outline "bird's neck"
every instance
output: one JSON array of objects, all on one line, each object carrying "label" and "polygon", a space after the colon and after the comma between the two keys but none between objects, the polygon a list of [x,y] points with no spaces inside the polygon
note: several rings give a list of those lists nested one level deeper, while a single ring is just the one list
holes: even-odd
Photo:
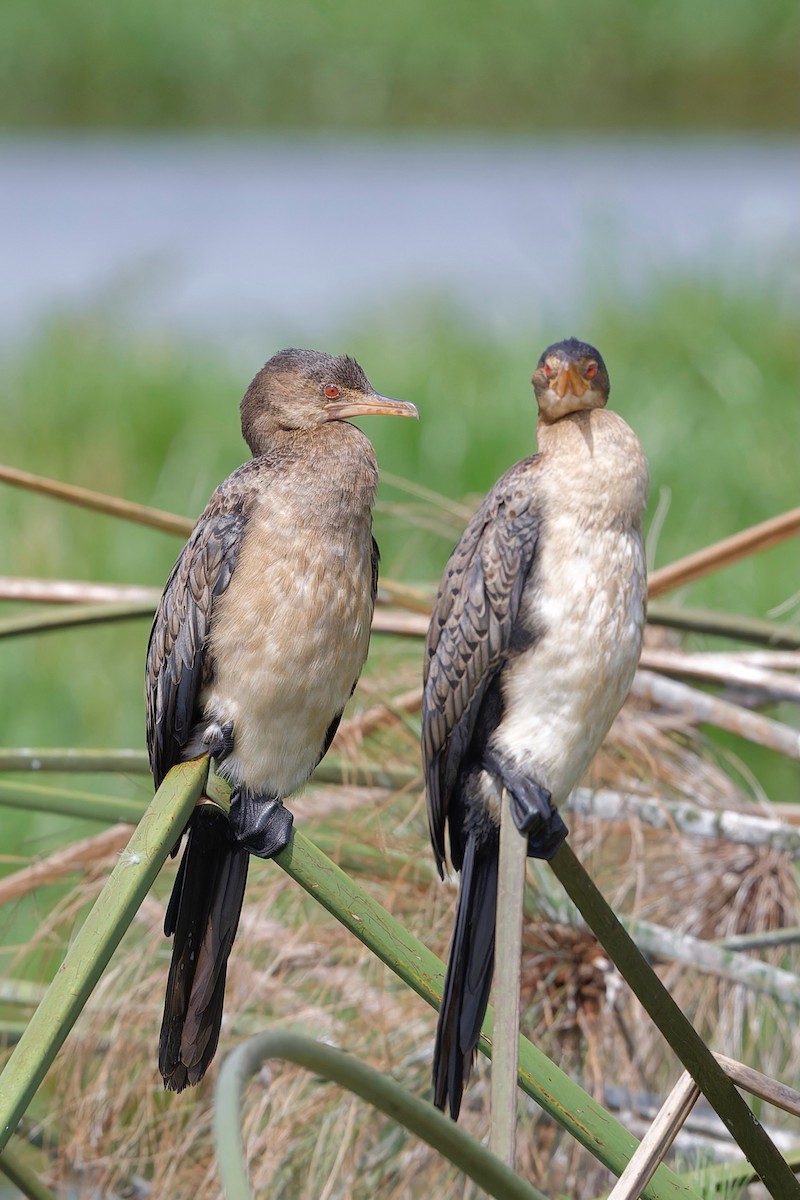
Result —
[{"label": "bird's neck", "polygon": [[647,463],[636,434],[619,415],[606,409],[594,409],[571,414],[551,424],[540,420],[537,429],[537,440],[543,467],[543,483],[550,500],[562,511],[573,507],[587,516],[594,514],[599,521],[610,520],[639,527],[647,497],[648,479]]},{"label": "bird's neck", "polygon": [[260,453],[254,455],[253,466],[273,496],[286,492],[302,495],[309,518],[317,512],[325,521],[350,520],[355,513],[369,512],[374,501],[378,479],[377,462],[371,442],[358,428],[342,420],[303,429],[273,431],[267,443],[258,446]]}]

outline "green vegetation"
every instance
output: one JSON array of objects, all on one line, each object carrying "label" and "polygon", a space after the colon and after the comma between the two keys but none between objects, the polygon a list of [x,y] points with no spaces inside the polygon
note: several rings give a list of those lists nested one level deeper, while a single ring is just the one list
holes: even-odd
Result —
[{"label": "green vegetation", "polygon": [[651,128],[797,130],[800,119],[800,76],[796,69],[800,30],[800,10],[792,0],[733,0],[723,5],[699,5],[692,0],[642,5],[633,0],[563,0],[500,0],[492,5],[466,0],[456,9],[419,0],[376,8],[361,0],[302,0],[286,5],[275,0],[199,1],[112,0],[100,6],[90,0],[5,0],[0,9],[0,111],[5,128],[248,129],[492,129],[519,130]]}]

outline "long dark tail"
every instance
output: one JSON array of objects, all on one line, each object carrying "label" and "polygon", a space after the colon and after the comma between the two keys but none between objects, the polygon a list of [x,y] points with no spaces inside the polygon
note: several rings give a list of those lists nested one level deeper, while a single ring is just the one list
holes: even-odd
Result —
[{"label": "long dark tail", "polygon": [[435,1042],[433,1066],[434,1102],[442,1111],[448,1103],[451,1118],[458,1119],[462,1095],[470,1074],[489,997],[494,965],[495,932],[498,868],[498,843],[496,838],[483,839],[479,845],[475,833],[470,833],[467,839],[462,866],[455,927],[451,944]]},{"label": "long dark tail", "polygon": [[165,917],[165,935],[174,934],[173,952],[167,985],[159,1051],[159,1066],[166,1088],[178,1092],[202,1079],[216,1051],[222,1017],[227,964],[238,925],[246,882],[249,854],[230,838],[227,817],[211,805],[201,805],[192,816],[187,842]]}]

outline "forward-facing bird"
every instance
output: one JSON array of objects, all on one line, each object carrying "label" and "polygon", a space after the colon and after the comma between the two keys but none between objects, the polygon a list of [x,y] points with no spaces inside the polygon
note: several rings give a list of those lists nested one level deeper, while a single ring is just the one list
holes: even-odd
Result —
[{"label": "forward-facing bird", "polygon": [[166,582],[151,632],[146,667],[147,743],[156,788],[174,764],[208,752],[233,788],[229,821],[214,805],[201,804],[190,819],[186,846],[166,914],[165,934],[175,934],[160,1041],[159,1066],[167,1088],[178,1091],[202,1078],[214,1054],[220,1032],[227,963],[240,915],[250,853],[269,859],[289,843],[293,816],[281,802],[306,781],[329,747],[367,655],[380,556],[372,534],[372,511],[378,476],[374,450],[364,434],[344,418],[373,414],[417,416],[414,405],[377,395],[355,359],[290,348],[273,356],[250,384],[241,403],[242,433],[254,457],[217,487]]},{"label": "forward-facing bird", "polygon": [[445,569],[430,624],[425,653],[422,745],[431,838],[440,876],[443,872],[447,826],[450,861],[461,873],[456,918],[436,1036],[433,1073],[435,1104],[457,1118],[487,1006],[493,972],[500,808],[504,790],[517,828],[528,838],[528,855],[551,858],[568,832],[556,810],[579,781],[629,692],[640,654],[646,609],[646,569],[641,530],[648,483],[647,464],[636,435],[618,415],[605,409],[611,385],[603,359],[594,347],[572,338],[546,348],[532,378],[539,411],[537,434],[539,453],[512,466],[493,487],[463,535]]}]

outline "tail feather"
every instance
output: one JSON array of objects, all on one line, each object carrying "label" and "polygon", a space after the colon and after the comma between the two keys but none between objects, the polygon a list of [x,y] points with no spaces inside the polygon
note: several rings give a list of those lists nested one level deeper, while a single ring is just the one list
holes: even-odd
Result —
[{"label": "tail feather", "polygon": [[442,1111],[448,1104],[451,1117],[455,1120],[459,1114],[463,1092],[469,1078],[490,993],[494,965],[495,930],[498,867],[498,848],[496,838],[479,845],[475,833],[469,833],[463,859],[455,927],[451,944],[435,1042],[433,1068],[434,1102]]},{"label": "tail feather", "polygon": [[246,882],[249,854],[230,838],[227,817],[207,804],[193,813],[187,842],[165,917],[165,934],[174,934],[173,952],[167,985],[159,1052],[159,1067],[167,1089],[179,1091],[203,1078],[217,1047],[222,1017],[227,964],[238,925]]}]

